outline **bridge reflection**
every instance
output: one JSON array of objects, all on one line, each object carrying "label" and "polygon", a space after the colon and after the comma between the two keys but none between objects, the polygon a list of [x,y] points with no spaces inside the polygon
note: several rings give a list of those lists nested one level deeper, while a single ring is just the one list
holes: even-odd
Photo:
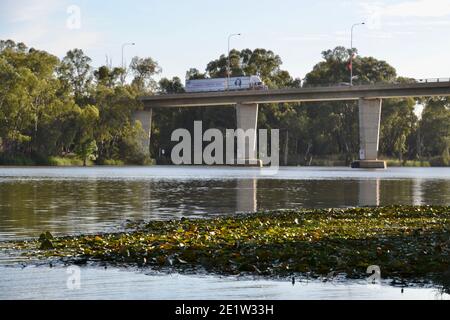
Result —
[{"label": "bridge reflection", "polygon": [[257,203],[257,179],[240,179],[237,181],[236,194],[236,212],[254,212],[258,210]]},{"label": "bridge reflection", "polygon": [[415,205],[422,205],[428,202],[430,197],[424,191],[425,181],[420,179],[408,181],[390,181],[377,178],[352,181],[344,181],[340,182],[334,181],[291,181],[284,186],[284,181],[272,180],[242,179],[236,180],[235,203],[235,212],[254,212],[260,210],[283,208],[314,208],[318,207],[377,206],[397,203]]},{"label": "bridge reflection", "polygon": [[376,179],[374,180],[363,180],[359,181],[358,186],[358,206],[380,206],[380,179]]}]

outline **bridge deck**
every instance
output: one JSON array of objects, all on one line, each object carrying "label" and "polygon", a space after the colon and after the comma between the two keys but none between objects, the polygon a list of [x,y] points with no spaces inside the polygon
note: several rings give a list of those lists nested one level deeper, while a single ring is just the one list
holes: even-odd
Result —
[{"label": "bridge deck", "polygon": [[317,101],[356,100],[362,98],[393,98],[416,97],[450,96],[450,82],[436,82],[405,84],[385,84],[354,86],[319,87],[294,89],[285,89],[256,91],[252,90],[246,91],[217,92],[205,93],[190,93],[159,95],[144,97],[140,99],[146,108],[161,107],[183,107],[206,106],[232,106],[238,103],[245,104],[276,103],[288,102]]}]

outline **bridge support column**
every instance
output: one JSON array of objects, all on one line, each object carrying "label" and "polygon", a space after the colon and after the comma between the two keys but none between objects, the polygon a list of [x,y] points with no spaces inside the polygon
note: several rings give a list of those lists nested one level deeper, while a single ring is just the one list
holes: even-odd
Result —
[{"label": "bridge support column", "polygon": [[150,158],[151,157],[150,152],[151,131],[152,123],[152,115],[153,113],[151,107],[150,109],[144,110],[134,111],[132,115],[133,122],[134,121],[139,121],[144,131],[144,135],[143,135],[141,140],[140,143],[142,150],[142,152]]},{"label": "bridge support column", "polygon": [[262,161],[257,159],[257,132],[258,110],[258,104],[236,104],[236,114],[237,130],[242,129],[245,137],[245,141],[242,145],[238,137],[237,158],[237,165],[252,166],[262,166]]},{"label": "bridge support column", "polygon": [[382,99],[359,99],[359,125],[360,147],[359,161],[353,162],[352,167],[357,168],[386,168],[386,162],[378,159],[379,140],[381,115]]}]

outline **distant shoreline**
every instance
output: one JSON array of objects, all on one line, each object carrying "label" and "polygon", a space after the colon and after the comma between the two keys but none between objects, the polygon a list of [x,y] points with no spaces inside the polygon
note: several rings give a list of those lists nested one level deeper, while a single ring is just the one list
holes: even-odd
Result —
[{"label": "distant shoreline", "polygon": [[[20,156],[12,157],[5,157],[0,154],[0,167],[84,167],[81,159],[74,155],[59,157],[36,158]],[[280,166],[285,167],[350,167],[352,163],[339,158],[337,155],[330,155],[329,157],[321,158],[317,157],[307,161],[290,161],[286,164],[280,160]],[[386,157],[379,159],[386,161],[388,167],[450,167],[450,163],[446,163],[441,157],[429,158],[422,160],[399,160]],[[125,163],[124,161],[112,159],[107,159],[99,163],[94,160],[88,160],[86,167],[109,166],[119,167],[138,166],[150,166],[154,165],[169,166],[173,166],[165,157],[158,159],[150,159],[147,164],[135,163]],[[229,165],[212,165],[212,167],[226,167]],[[185,165],[188,166],[204,166],[202,165]]]},{"label": "distant shoreline", "polygon": [[[77,164],[0,164],[0,168],[26,167],[31,168],[79,168],[112,167],[120,168],[121,167],[150,167],[157,166],[170,168],[171,167],[179,167],[180,165],[154,164],[149,165],[127,164],[90,164],[86,166],[81,165]],[[407,164],[405,165],[393,164],[388,161],[386,166],[389,168],[449,168],[450,166],[433,166],[428,163],[422,164]],[[282,165],[279,167],[288,167],[292,168],[299,167],[303,168],[316,167],[325,167],[346,168],[350,168],[350,165],[328,164],[313,164],[308,166],[302,165]],[[238,166],[224,165],[181,165],[185,167],[206,167],[217,168],[236,167]]]}]

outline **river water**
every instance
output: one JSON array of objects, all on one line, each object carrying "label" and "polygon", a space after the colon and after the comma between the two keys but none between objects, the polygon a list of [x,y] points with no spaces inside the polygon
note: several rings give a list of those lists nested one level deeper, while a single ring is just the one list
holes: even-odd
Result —
[{"label": "river water", "polygon": [[[89,233],[119,230],[126,220],[204,218],[220,215],[273,209],[366,206],[394,204],[423,204],[450,205],[450,168],[390,168],[386,170],[359,170],[344,168],[281,168],[277,173],[253,168],[182,167],[155,167],[32,168],[0,168],[0,241],[31,238],[47,230],[57,235]],[[302,281],[293,286],[290,279],[269,280],[260,278],[226,277],[203,275],[162,274],[147,270],[104,269],[92,266],[81,268],[81,288],[71,291],[67,286],[67,270],[61,267],[23,267],[3,250],[0,254],[0,299],[33,299],[37,298],[58,299],[161,299],[207,298],[240,299],[339,299],[343,298],[392,299],[450,299],[448,295],[440,294],[438,287],[407,287],[403,293],[386,279],[376,288],[364,282],[353,280],[335,281],[326,283],[316,280]]]}]

